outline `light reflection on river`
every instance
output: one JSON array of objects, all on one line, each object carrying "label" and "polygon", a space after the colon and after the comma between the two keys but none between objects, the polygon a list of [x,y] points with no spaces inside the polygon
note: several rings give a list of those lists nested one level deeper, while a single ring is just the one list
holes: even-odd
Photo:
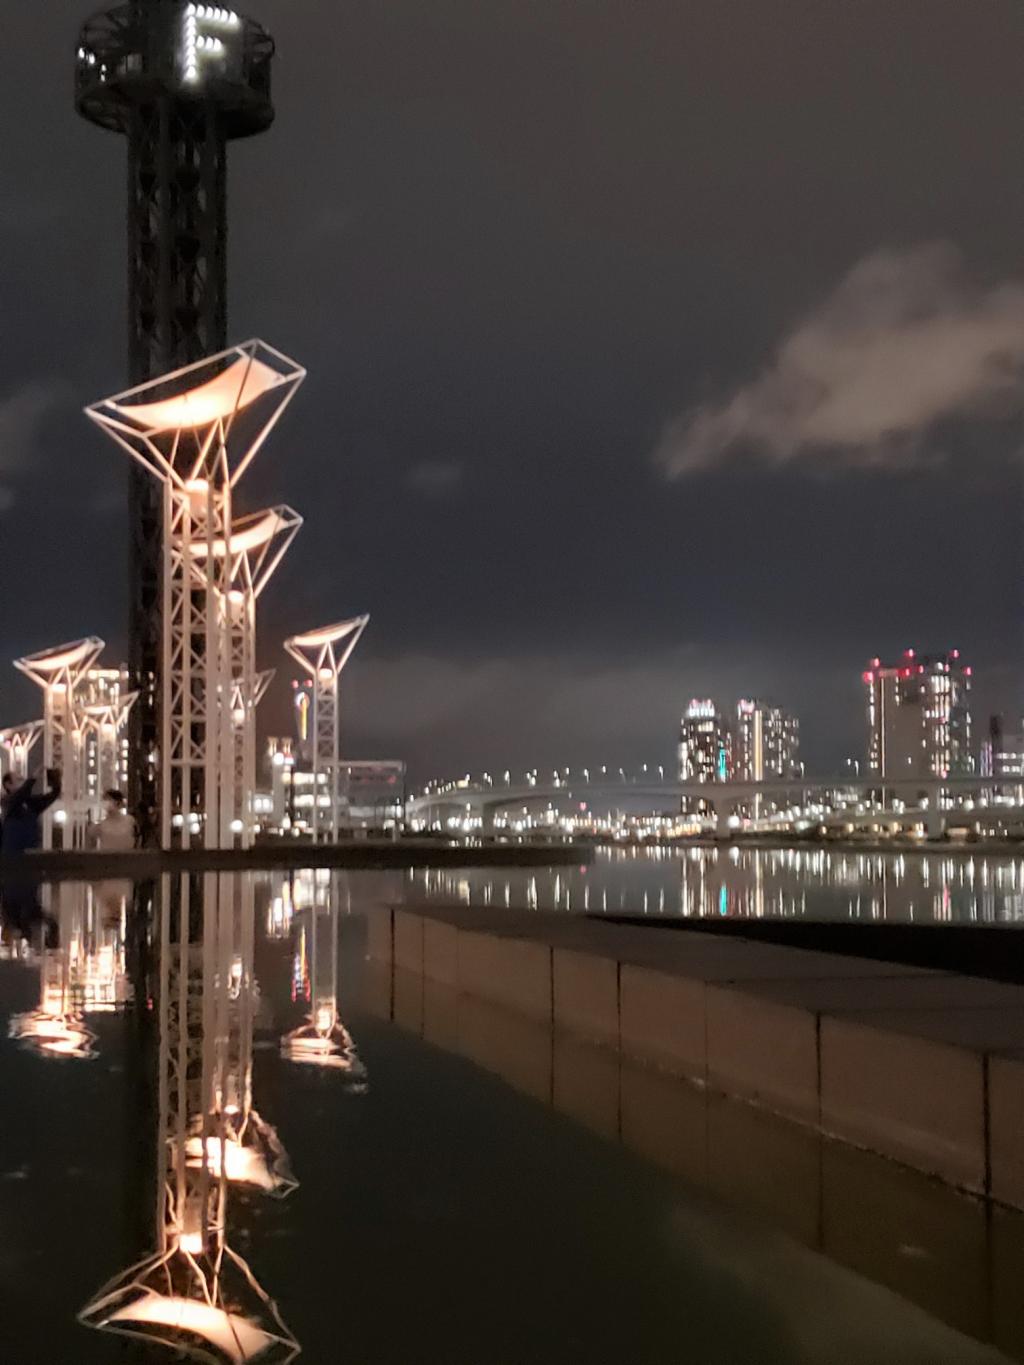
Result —
[{"label": "light reflection on river", "polygon": [[404,877],[404,897],[411,901],[579,912],[662,915],[947,923],[1024,923],[1024,857],[994,854],[835,851],[822,848],[757,849],[733,847],[601,849],[590,866],[511,869],[413,869]]}]

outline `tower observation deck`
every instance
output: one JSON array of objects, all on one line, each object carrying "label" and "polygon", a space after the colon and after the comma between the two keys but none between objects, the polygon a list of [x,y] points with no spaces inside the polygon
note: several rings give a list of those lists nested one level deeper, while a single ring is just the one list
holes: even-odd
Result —
[{"label": "tower observation deck", "polygon": [[[128,267],[129,381],[137,385],[226,349],[226,147],[229,140],[262,133],[274,119],[270,82],[274,43],[266,29],[229,8],[183,0],[132,0],[87,19],[77,41],[74,99],[78,112],[92,123],[125,136],[128,144]],[[162,503],[157,485],[140,469],[130,473],[131,559],[129,665],[138,700],[132,714],[130,796],[134,805],[156,806],[160,676]]]}]

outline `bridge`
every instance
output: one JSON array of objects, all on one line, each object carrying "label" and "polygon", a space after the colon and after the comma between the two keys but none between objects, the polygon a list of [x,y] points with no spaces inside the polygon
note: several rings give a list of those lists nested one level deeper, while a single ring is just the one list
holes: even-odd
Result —
[{"label": "bridge", "polygon": [[503,811],[545,809],[556,803],[584,803],[587,809],[621,809],[624,803],[649,802],[649,810],[680,811],[684,802],[721,835],[728,835],[741,826],[754,831],[777,829],[781,825],[840,827],[857,826],[922,827],[929,838],[940,838],[949,824],[966,825],[1024,819],[1024,783],[977,776],[884,779],[842,776],[777,778],[761,781],[698,782],[666,779],[663,767],[644,774],[608,776],[607,769],[553,772],[551,779],[542,779],[535,771],[516,781],[508,772],[497,778],[487,774],[432,785],[407,801],[406,819],[429,827],[456,820],[485,834],[494,832],[496,819]]}]

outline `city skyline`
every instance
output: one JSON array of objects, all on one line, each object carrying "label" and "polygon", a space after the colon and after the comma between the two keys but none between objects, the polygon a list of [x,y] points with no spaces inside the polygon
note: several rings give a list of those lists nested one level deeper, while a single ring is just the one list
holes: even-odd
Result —
[{"label": "city skyline", "polygon": [[[628,24],[556,3],[539,16],[508,5],[428,14],[407,3],[335,18],[272,0],[252,10],[278,37],[278,125],[232,159],[231,341],[265,331],[308,362],[312,378],[287,436],[289,488],[269,468],[255,475],[252,506],[292,493],[312,514],[267,602],[263,668],[283,663],[274,642],[305,622],[371,609],[375,620],[345,686],[350,756],[400,755],[419,774],[502,762],[670,760],[681,697],[778,696],[801,718],[803,747],[830,769],[860,747],[859,660],[897,655],[911,640],[953,640],[977,667],[976,715],[1019,711],[1018,534],[1015,489],[1024,265],[1013,225],[1024,206],[1013,141],[1021,15],[1006,1],[935,24],[931,5],[824,7],[810,19],[787,5],[726,1],[712,12],[643,5]],[[33,125],[33,143],[11,138],[0,155],[4,190],[5,316],[20,319],[2,338],[0,525],[11,564],[32,569],[0,603],[0,629],[16,655],[95,631],[121,656],[126,608],[123,468],[81,424],[80,406],[124,378],[121,148],[73,117],[67,80],[80,8],[60,0],[10,16],[6,45],[34,78],[0,93],[9,126]],[[809,409],[791,396],[809,345],[828,403]],[[12,676],[0,689],[7,721],[29,714],[32,695]],[[278,677],[263,728],[282,729],[289,700]],[[832,368],[853,357],[862,388],[838,389]],[[907,377],[956,374],[941,391]],[[903,382],[877,388],[878,359]],[[494,90],[495,70],[530,101]]]}]

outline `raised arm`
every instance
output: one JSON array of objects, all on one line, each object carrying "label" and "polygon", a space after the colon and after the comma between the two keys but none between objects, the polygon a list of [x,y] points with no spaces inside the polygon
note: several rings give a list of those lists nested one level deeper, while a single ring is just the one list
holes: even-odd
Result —
[{"label": "raised arm", "polygon": [[28,794],[24,804],[34,813],[39,815],[60,798],[62,790],[60,779],[52,782],[50,791],[36,795]]}]

